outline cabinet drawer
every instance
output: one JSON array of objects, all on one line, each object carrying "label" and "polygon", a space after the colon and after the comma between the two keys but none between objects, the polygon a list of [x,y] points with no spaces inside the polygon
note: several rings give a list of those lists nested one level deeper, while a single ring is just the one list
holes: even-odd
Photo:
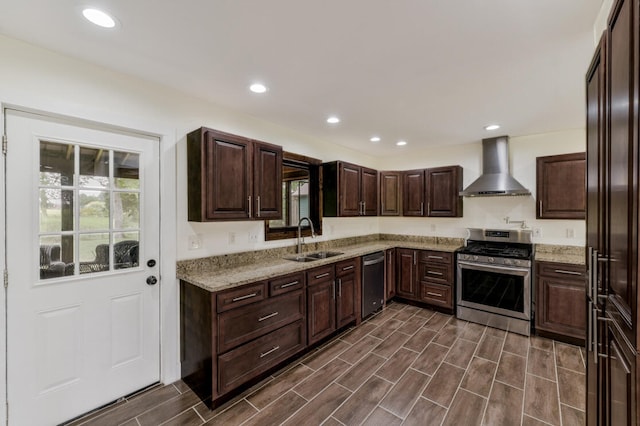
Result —
[{"label": "cabinet drawer", "polygon": [[354,258],[335,263],[336,277],[341,277],[356,272],[359,260],[359,258]]},{"label": "cabinet drawer", "polygon": [[433,282],[444,285],[453,285],[453,268],[449,265],[428,262],[428,263],[421,262],[419,265],[420,281],[424,280]]},{"label": "cabinet drawer", "polygon": [[217,293],[217,312],[222,312],[245,305],[260,301],[266,298],[266,281],[254,284],[248,285]]},{"label": "cabinet drawer", "polygon": [[548,262],[537,262],[537,271],[539,276],[550,276],[554,277],[579,280],[584,280],[586,277],[586,266],[584,265],[560,263]]},{"label": "cabinet drawer", "polygon": [[235,388],[260,374],[303,349],[306,338],[304,322],[301,320],[281,328],[218,357],[218,393],[223,394]]},{"label": "cabinet drawer", "polygon": [[420,299],[428,303],[434,304],[445,307],[452,308],[452,300],[451,287],[437,284],[433,283],[421,283]]},{"label": "cabinet drawer", "polygon": [[299,273],[291,274],[286,276],[273,279],[269,281],[269,291],[271,296],[274,296],[288,292],[298,290],[303,288],[304,282],[304,271]]},{"label": "cabinet drawer", "polygon": [[335,279],[334,265],[329,265],[327,266],[315,268],[307,272],[307,287],[317,283],[324,282]]},{"label": "cabinet drawer", "polygon": [[444,263],[448,265],[452,265],[453,259],[453,253],[448,252],[432,251],[420,251],[420,260],[424,262],[437,263]]},{"label": "cabinet drawer", "polygon": [[245,307],[224,312],[218,315],[218,353],[223,353],[239,345],[304,317],[305,302],[303,290],[298,290]]}]

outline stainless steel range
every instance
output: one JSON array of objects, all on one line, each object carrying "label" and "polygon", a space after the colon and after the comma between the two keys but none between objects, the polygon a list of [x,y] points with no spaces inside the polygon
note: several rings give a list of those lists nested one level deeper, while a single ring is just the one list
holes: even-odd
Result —
[{"label": "stainless steel range", "polygon": [[531,230],[508,230],[476,229],[468,229],[469,234],[465,247],[457,251],[457,318],[467,320],[526,335],[531,335],[532,305],[532,268],[533,250]]}]

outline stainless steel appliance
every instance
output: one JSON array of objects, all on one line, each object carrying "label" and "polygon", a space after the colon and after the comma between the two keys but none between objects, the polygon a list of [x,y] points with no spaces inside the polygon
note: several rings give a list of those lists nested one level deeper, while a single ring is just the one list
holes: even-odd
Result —
[{"label": "stainless steel appliance", "polygon": [[367,255],[363,256],[362,281],[362,318],[365,318],[382,307],[384,302],[384,263],[385,257],[384,252],[380,251]]},{"label": "stainless steel appliance", "polygon": [[468,229],[469,234],[465,247],[457,251],[457,304],[456,313],[458,318],[491,326],[525,335],[530,335],[532,321],[532,268],[533,248],[530,230],[508,230],[476,229]]}]

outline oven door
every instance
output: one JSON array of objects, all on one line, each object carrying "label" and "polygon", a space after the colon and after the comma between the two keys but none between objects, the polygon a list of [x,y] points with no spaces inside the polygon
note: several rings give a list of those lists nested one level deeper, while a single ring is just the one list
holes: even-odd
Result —
[{"label": "oven door", "polygon": [[531,320],[531,273],[530,268],[483,264],[461,261],[457,261],[457,305],[521,319]]}]

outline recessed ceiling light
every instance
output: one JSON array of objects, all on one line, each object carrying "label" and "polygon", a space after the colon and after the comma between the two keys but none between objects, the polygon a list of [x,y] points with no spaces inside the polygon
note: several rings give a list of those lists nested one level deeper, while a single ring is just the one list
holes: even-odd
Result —
[{"label": "recessed ceiling light", "polygon": [[111,28],[115,27],[115,20],[110,16],[106,13],[100,10],[91,8],[87,8],[82,11],[84,17],[88,20],[96,25],[106,28]]},{"label": "recessed ceiling light", "polygon": [[378,142],[382,139],[380,137],[376,136],[372,137],[370,139],[371,142]]},{"label": "recessed ceiling light", "polygon": [[264,93],[267,91],[267,87],[264,85],[260,83],[255,83],[250,86],[250,90],[255,93]]},{"label": "recessed ceiling light", "polygon": [[407,142],[403,140],[401,140],[397,142],[396,145],[399,146],[403,146],[407,145]]},{"label": "recessed ceiling light", "polygon": [[500,125],[495,124],[491,124],[484,127],[485,130],[489,131],[496,130],[500,128]]},{"label": "recessed ceiling light", "polygon": [[340,119],[338,117],[334,116],[329,116],[326,121],[330,124],[336,124],[340,122]]}]

